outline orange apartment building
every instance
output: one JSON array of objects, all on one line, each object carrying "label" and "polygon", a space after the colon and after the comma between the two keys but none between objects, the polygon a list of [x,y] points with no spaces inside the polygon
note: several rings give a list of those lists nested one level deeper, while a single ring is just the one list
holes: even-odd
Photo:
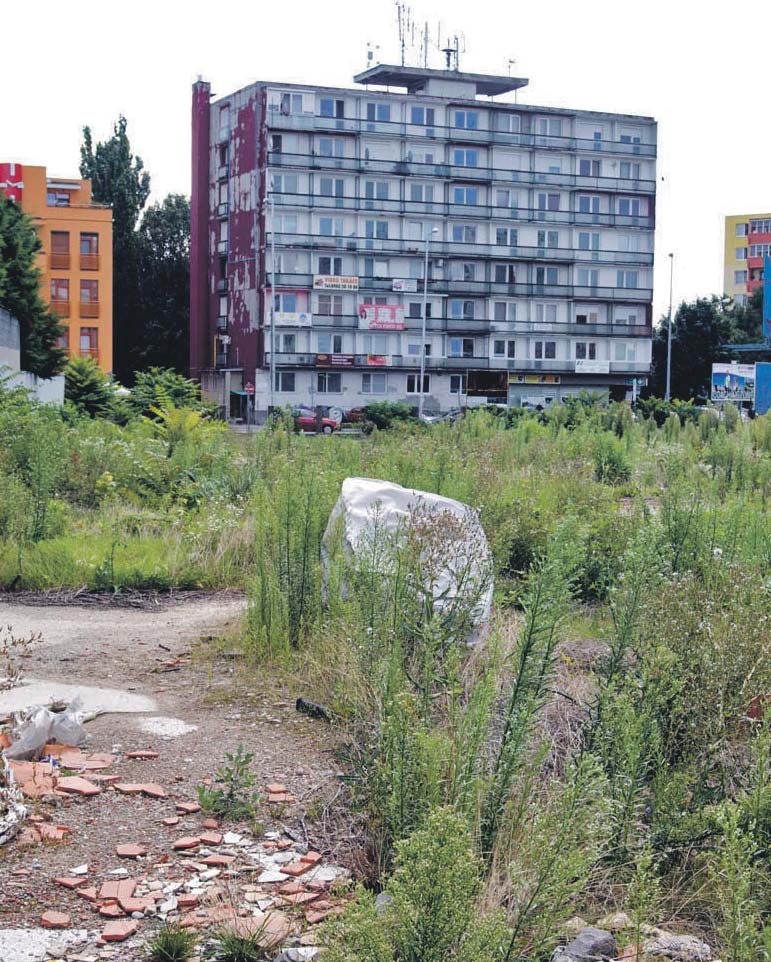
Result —
[{"label": "orange apartment building", "polygon": [[70,355],[81,355],[93,357],[105,372],[112,372],[112,292],[113,288],[112,237],[112,212],[110,207],[92,203],[90,180],[48,177],[45,167],[0,162],[0,191],[17,202],[33,220],[42,244],[39,260],[41,275],[41,295],[59,317],[64,330],[63,345]]}]

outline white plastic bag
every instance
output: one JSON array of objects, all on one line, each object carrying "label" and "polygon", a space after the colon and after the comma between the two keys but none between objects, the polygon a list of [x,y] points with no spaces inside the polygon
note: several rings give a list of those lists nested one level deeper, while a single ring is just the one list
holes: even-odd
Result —
[{"label": "white plastic bag", "polygon": [[80,700],[76,699],[61,711],[54,711],[44,706],[38,706],[28,709],[12,734],[11,746],[4,751],[8,758],[18,760],[27,760],[39,757],[45,745],[50,742],[55,741],[61,744],[76,746],[83,744],[86,738],[82,723],[85,719]]}]

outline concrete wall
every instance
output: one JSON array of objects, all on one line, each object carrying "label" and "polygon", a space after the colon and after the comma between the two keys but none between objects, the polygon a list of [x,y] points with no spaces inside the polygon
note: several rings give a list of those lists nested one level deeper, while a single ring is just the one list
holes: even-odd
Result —
[{"label": "concrete wall", "polygon": [[0,307],[0,368],[7,368],[13,371],[20,371],[20,333],[19,322],[6,311]]}]

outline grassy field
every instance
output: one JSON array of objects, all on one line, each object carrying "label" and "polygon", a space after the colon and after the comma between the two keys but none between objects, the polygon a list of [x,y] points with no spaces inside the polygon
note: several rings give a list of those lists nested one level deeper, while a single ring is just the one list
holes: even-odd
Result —
[{"label": "grassy field", "polygon": [[[771,958],[768,846],[771,839],[771,736],[763,719],[763,699],[771,690],[771,421],[689,410],[635,421],[627,407],[576,403],[541,416],[479,412],[454,425],[403,425],[358,439],[297,436],[284,425],[251,436],[233,435],[189,411],[119,427],[103,420],[70,419],[7,396],[0,403],[0,586],[33,589],[86,586],[98,590],[232,586],[248,590],[251,605],[242,640],[252,665],[274,664],[303,680],[345,730],[348,801],[366,824],[371,879],[393,897],[385,914],[377,914],[367,891],[329,933],[331,960],[547,959],[568,917],[579,914],[593,923],[613,909],[628,913],[627,943],[642,945],[644,924],[667,921],[708,938],[727,962]],[[424,551],[388,543],[389,565],[333,561],[328,603],[322,605],[321,538],[344,477],[376,477],[454,497],[476,508],[493,552],[496,590],[492,630],[482,649],[462,645],[460,622],[439,616],[420,589]]]}]

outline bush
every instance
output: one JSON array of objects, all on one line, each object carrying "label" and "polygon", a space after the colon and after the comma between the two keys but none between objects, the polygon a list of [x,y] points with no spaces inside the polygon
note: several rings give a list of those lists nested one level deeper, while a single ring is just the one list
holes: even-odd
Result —
[{"label": "bush", "polygon": [[396,422],[417,423],[417,419],[414,415],[412,408],[405,403],[384,401],[368,404],[364,409],[364,418],[379,429],[384,430],[389,428]]},{"label": "bush", "polygon": [[186,962],[190,957],[197,942],[197,935],[189,929],[184,929],[176,925],[167,924],[148,940],[146,948],[148,962]]},{"label": "bush", "polygon": [[92,358],[73,355],[64,367],[65,385],[65,399],[70,402],[78,413],[92,417],[109,417],[116,395],[115,386]]},{"label": "bush", "polygon": [[610,434],[601,433],[595,442],[594,455],[595,477],[599,482],[613,484],[627,481],[631,478],[632,468],[622,443]]}]

